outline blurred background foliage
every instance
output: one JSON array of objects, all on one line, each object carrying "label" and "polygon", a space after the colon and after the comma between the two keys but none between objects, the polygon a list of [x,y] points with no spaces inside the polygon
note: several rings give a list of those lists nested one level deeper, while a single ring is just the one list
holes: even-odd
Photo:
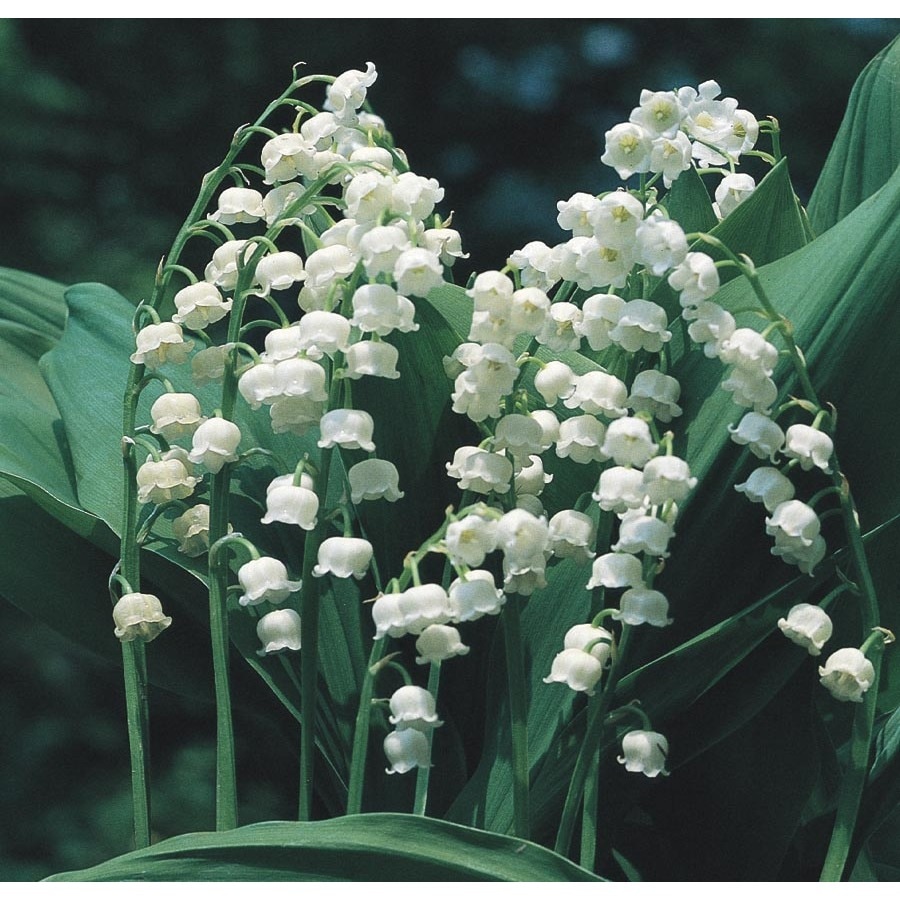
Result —
[{"label": "blurred background foliage", "polygon": [[[806,202],[838,127],[853,81],[870,58],[896,35],[900,20],[295,20],[0,20],[0,106],[5,120],[0,143],[0,263],[66,282],[103,281],[137,302],[149,291],[156,266],[196,194],[201,176],[221,160],[235,127],[252,119],[287,84],[292,63],[304,59],[310,72],[338,73],[374,60],[380,75],[369,97],[418,173],[439,178],[469,251],[468,270],[499,267],[511,251],[534,239],[557,242],[555,202],[578,190],[598,192],[616,185],[616,174],[599,164],[605,130],[627,117],[642,88],[663,89],[713,78],[757,116],[778,115],[796,189]],[[130,848],[130,800],[122,691],[119,675],[4,602],[0,605],[0,879],[22,880],[89,865]],[[213,827],[214,726],[211,711],[167,695],[153,701],[154,823],[160,836]],[[255,720],[238,720],[243,821],[291,817],[296,798],[278,787],[296,767],[292,748]]]}]

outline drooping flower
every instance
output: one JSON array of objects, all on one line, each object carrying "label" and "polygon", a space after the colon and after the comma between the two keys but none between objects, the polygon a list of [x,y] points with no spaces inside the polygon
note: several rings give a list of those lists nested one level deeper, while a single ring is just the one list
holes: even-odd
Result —
[{"label": "drooping flower", "polygon": [[375,450],[375,445],[372,439],[374,428],[374,422],[370,414],[363,410],[349,409],[333,409],[324,414],[320,421],[321,437],[317,445],[322,448],[340,447],[346,449],[361,449],[371,452]]},{"label": "drooping flower", "polygon": [[622,756],[617,757],[618,762],[625,765],[626,771],[641,773],[651,778],[660,775],[669,775],[665,768],[669,748],[667,739],[660,733],[643,730],[632,730],[625,734],[622,740]]},{"label": "drooping flower", "polygon": [[289,524],[295,524],[305,530],[310,531],[315,528],[317,521],[317,514],[319,506],[319,498],[315,492],[305,487],[288,484],[272,488],[267,494],[267,512],[260,522],[267,524],[278,522]]},{"label": "drooping flower", "polygon": [[785,434],[785,444],[782,452],[789,458],[798,459],[801,469],[808,471],[815,467],[820,469],[827,474],[831,473],[830,460],[834,449],[832,440],[826,433],[805,424],[794,424],[789,427]]},{"label": "drooping flower", "polygon": [[209,548],[209,519],[210,509],[208,504],[197,504],[172,521],[173,532],[179,543],[178,551],[190,557],[197,557],[206,553]]},{"label": "drooping flower", "polygon": [[244,592],[238,601],[241,606],[253,606],[266,602],[276,605],[283,603],[291,594],[301,589],[302,581],[289,581],[284,563],[274,557],[260,557],[243,564],[238,571],[238,579]]},{"label": "drooping flower", "polygon": [[624,592],[620,600],[620,609],[612,613],[612,618],[630,625],[648,624],[657,627],[664,627],[672,623],[673,619],[668,616],[669,605],[667,599],[661,592],[643,587],[629,589]]},{"label": "drooping flower", "polygon": [[137,470],[136,477],[138,489],[138,502],[160,504],[173,500],[183,500],[190,496],[201,479],[191,474],[183,460],[175,456],[156,460],[150,458]]},{"label": "drooping flower", "polygon": [[786,637],[796,644],[806,649],[810,655],[819,656],[823,646],[831,637],[833,630],[833,625],[829,616],[821,607],[806,603],[794,605],[789,611],[787,617],[778,619],[778,627]]},{"label": "drooping flower", "polygon": [[203,281],[188,286],[177,292],[174,297],[176,312],[172,317],[172,321],[193,330],[203,329],[225,317],[230,310],[233,302],[231,299],[225,300],[216,285]]},{"label": "drooping flower", "polygon": [[162,435],[167,441],[172,442],[182,437],[191,435],[204,420],[198,399],[193,394],[168,392],[155,399],[150,411],[152,420],[151,433]]},{"label": "drooping flower", "polygon": [[592,654],[576,647],[572,647],[564,650],[557,654],[553,661],[550,674],[543,679],[544,683],[564,683],[574,691],[583,692],[589,696],[593,696],[595,687],[602,676],[604,668],[603,663]]},{"label": "drooping flower", "polygon": [[387,774],[403,774],[415,768],[427,768],[431,767],[429,742],[426,735],[419,731],[410,728],[391,732],[384,738],[383,749],[391,766],[385,770]]},{"label": "drooping flower", "polygon": [[217,473],[228,463],[235,462],[238,458],[236,451],[241,439],[241,432],[236,424],[226,419],[216,417],[207,420],[198,426],[192,437],[192,449],[188,456],[191,462],[202,464],[212,473]]},{"label": "drooping flower", "polygon": [[301,619],[298,613],[292,609],[279,609],[266,614],[259,619],[256,630],[263,647],[256,652],[260,657],[286,650],[299,650],[301,646]]},{"label": "drooping flower", "polygon": [[824,666],[819,667],[820,683],[827,688],[834,698],[841,701],[862,702],[864,693],[872,686],[875,676],[874,666],[858,648],[843,648],[836,651],[829,656]]},{"label": "drooping flower", "polygon": [[438,718],[436,711],[436,702],[434,696],[426,689],[413,685],[404,685],[393,693],[389,701],[390,713],[389,720],[391,724],[399,726],[398,730],[414,729],[424,733],[443,724]]},{"label": "drooping flower", "polygon": [[194,344],[192,340],[185,340],[180,326],[174,322],[162,322],[145,326],[136,334],[136,352],[130,355],[131,362],[137,365],[144,365],[151,369],[157,369],[165,363],[181,364],[186,361]]},{"label": "drooping flower", "polygon": [[379,459],[368,459],[355,464],[348,470],[348,478],[351,489],[351,502],[357,504],[363,500],[370,500],[385,499],[390,502],[394,502],[404,497],[404,492],[399,490],[399,474],[394,464],[388,461]]},{"label": "drooping flower", "polygon": [[350,578],[363,579],[373,557],[373,546],[368,540],[352,537],[329,537],[320,544],[317,556],[317,563],[312,570],[313,577],[321,577],[329,573],[338,578]]},{"label": "drooping flower", "polygon": [[148,643],[172,624],[172,619],[163,613],[161,602],[155,595],[136,592],[123,594],[112,609],[115,626],[114,634],[122,643],[137,640]]},{"label": "drooping flower", "polygon": [[456,628],[445,624],[432,624],[425,628],[418,637],[415,645],[418,655],[415,661],[420,665],[437,663],[456,656],[467,655],[471,649],[462,643],[459,632]]}]

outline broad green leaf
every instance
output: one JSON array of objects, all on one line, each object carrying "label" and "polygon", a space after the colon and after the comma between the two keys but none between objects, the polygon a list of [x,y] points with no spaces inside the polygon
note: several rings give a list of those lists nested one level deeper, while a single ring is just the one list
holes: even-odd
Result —
[{"label": "broad green leaf", "polygon": [[669,216],[680,224],[686,233],[702,231],[712,231],[718,223],[707,188],[703,179],[693,166],[680,174],[665,195],[662,202]]},{"label": "broad green leaf", "polygon": [[49,881],[530,881],[597,881],[602,880],[537,844],[423,817],[397,814],[367,814],[311,823],[267,822],[226,832],[189,834],[171,838],[145,850],[133,852],[85,870],[52,876]]},{"label": "broad green leaf", "polygon": [[830,228],[886,183],[900,164],[900,38],[896,38],[872,60],[856,81],[841,126],[810,200],[809,213],[813,227],[819,234]]},{"label": "broad green leaf", "polygon": [[102,540],[98,520],[80,510],[74,486],[74,473],[59,413],[39,371],[38,362],[41,356],[55,345],[62,332],[66,317],[63,286],[43,278],[8,269],[0,269],[0,477],[7,478],[79,534],[87,536],[95,532],[98,540]]}]

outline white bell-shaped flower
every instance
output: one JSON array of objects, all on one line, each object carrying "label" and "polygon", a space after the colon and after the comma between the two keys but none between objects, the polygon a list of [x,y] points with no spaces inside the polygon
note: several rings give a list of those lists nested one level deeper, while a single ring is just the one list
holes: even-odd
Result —
[{"label": "white bell-shaped flower", "polygon": [[737,444],[747,446],[753,455],[761,459],[768,459],[773,462],[777,453],[781,451],[784,444],[785,434],[781,429],[769,416],[754,411],[745,414],[737,426],[728,426],[731,438]]},{"label": "white bell-shaped flower", "polygon": [[597,489],[592,494],[592,498],[599,503],[602,510],[623,513],[630,509],[636,509],[642,506],[644,502],[643,481],[643,473],[638,469],[620,466],[615,466],[604,470],[600,475]]},{"label": "white bell-shaped flower", "polygon": [[272,363],[293,358],[299,355],[303,349],[303,336],[299,325],[295,324],[285,327],[271,329],[265,336],[265,352],[259,355],[262,360]]},{"label": "white bell-shaped flower", "polygon": [[444,198],[444,190],[435,179],[421,176],[410,171],[399,174],[393,187],[391,207],[398,215],[416,220],[423,221],[432,214],[437,203]]},{"label": "white bell-shaped flower", "polygon": [[613,328],[609,332],[609,339],[628,352],[634,353],[640,350],[656,353],[661,351],[663,344],[671,340],[671,333],[667,328],[667,316],[665,310],[654,302],[642,299],[635,299],[625,303]]},{"label": "white bell-shaped flower", "polygon": [[722,389],[731,393],[733,402],[738,405],[750,408],[759,413],[767,414],[777,398],[778,392],[777,386],[773,380],[761,372],[735,367],[721,385]]},{"label": "white bell-shaped flower", "polygon": [[825,643],[831,638],[833,630],[833,624],[827,613],[821,607],[806,603],[802,603],[794,606],[790,609],[787,616],[779,619],[777,625],[784,635],[793,642],[807,650],[810,655],[819,656]]},{"label": "white bell-shaped flower", "polygon": [[[245,259],[252,255],[246,240],[227,241],[216,249],[209,264],[205,268],[204,277],[206,281],[214,284],[226,291],[233,290],[237,283],[238,277],[238,265],[239,259]],[[246,247],[248,252],[244,253]]]},{"label": "white bell-shaped flower", "polygon": [[697,479],[691,476],[687,462],[675,456],[658,456],[648,461],[643,472],[643,491],[651,505],[660,505],[668,501],[682,502],[696,485]]},{"label": "white bell-shaped flower", "polygon": [[620,189],[601,198],[588,216],[593,228],[593,235],[602,246],[633,252],[636,230],[644,216],[644,206],[638,198],[624,190]]},{"label": "white bell-shaped flower", "polygon": [[256,266],[255,278],[265,295],[274,290],[285,290],[297,283],[303,281],[306,277],[302,259],[299,255],[291,251],[280,251],[263,257]]},{"label": "white bell-shaped flower", "polygon": [[195,343],[191,340],[185,340],[180,326],[174,322],[162,322],[143,327],[136,335],[136,352],[130,355],[131,362],[137,365],[144,365],[151,369],[156,369],[166,363],[178,365],[186,361]]},{"label": "white bell-shaped flower", "polygon": [[379,594],[375,599],[371,608],[372,618],[376,628],[375,640],[380,640],[386,636],[397,637],[403,636],[407,633],[404,614],[400,604],[400,593],[389,593],[387,594]]},{"label": "white bell-shaped flower", "polygon": [[820,534],[813,539],[811,544],[806,546],[791,539],[776,537],[776,541],[770,552],[775,556],[779,557],[787,564],[796,565],[805,574],[812,575],[814,569],[824,558],[827,551],[826,543]]},{"label": "white bell-shaped flower", "polygon": [[627,415],[625,405],[628,391],[626,385],[616,377],[600,371],[591,371],[577,377],[574,390],[563,402],[568,409],[580,409],[585,413],[591,415],[603,415],[609,418],[615,418]]},{"label": "white bell-shaped flower", "polygon": [[190,557],[197,557],[206,554],[209,548],[209,523],[210,509],[208,504],[197,504],[173,520],[172,525],[173,534],[179,542],[178,551]]},{"label": "white bell-shaped flower", "polygon": [[218,383],[223,380],[228,357],[233,347],[231,344],[209,346],[197,352],[191,360],[191,372],[193,380],[198,387],[211,383]]},{"label": "white bell-shaped flower", "polygon": [[348,70],[335,78],[334,82],[326,87],[326,105],[332,111],[339,122],[352,124],[355,120],[357,111],[365,101],[368,88],[377,80],[377,72],[374,63],[366,62],[366,72],[354,69]]},{"label": "white bell-shaped flower", "polygon": [[760,373],[770,377],[778,360],[778,349],[753,328],[738,328],[720,344],[719,358],[727,365],[733,365],[750,373]]},{"label": "white bell-shaped flower", "polygon": [[321,438],[318,442],[318,447],[327,448],[338,446],[347,449],[361,449],[370,452],[375,451],[375,445],[372,439],[374,428],[374,422],[370,414],[363,410],[349,409],[337,409],[326,412],[320,421]]},{"label": "white bell-shaped flower", "polygon": [[611,551],[634,554],[641,553],[664,558],[668,557],[667,546],[674,533],[671,525],[659,518],[647,515],[637,508],[624,514],[620,526],[618,542],[611,546]]},{"label": "white bell-shaped flower", "polygon": [[238,601],[241,606],[253,606],[266,602],[276,605],[283,603],[291,594],[301,589],[302,581],[289,581],[284,563],[274,557],[259,557],[246,563],[239,568],[237,576],[243,592]]},{"label": "white bell-shaped flower", "polygon": [[301,619],[298,613],[292,609],[279,609],[266,614],[258,620],[256,629],[258,637],[262,644],[262,648],[257,651],[257,655],[262,656],[288,650],[295,651],[301,649]]},{"label": "white bell-shaped flower", "polygon": [[521,285],[529,287],[534,286],[544,291],[548,290],[555,284],[559,277],[552,259],[552,253],[551,248],[541,241],[532,241],[510,255],[507,260],[507,264],[518,271]]},{"label": "white bell-shaped flower", "polygon": [[362,579],[365,575],[373,558],[373,546],[367,539],[351,537],[329,537],[320,544],[317,555],[317,563],[312,570],[313,576],[320,577],[330,573],[338,578],[353,578]]},{"label": "white bell-shaped flower", "polygon": [[754,192],[756,188],[755,180],[749,175],[745,174],[731,174],[725,176],[716,188],[715,193],[715,207],[720,218],[724,218],[732,212]]},{"label": "white bell-shaped flower", "polygon": [[383,337],[395,330],[403,332],[415,331],[419,327],[413,320],[415,308],[409,299],[399,294],[390,284],[363,284],[355,290],[351,301],[354,314],[349,323],[365,333],[374,333]]},{"label": "white bell-shaped flower", "polygon": [[612,458],[617,466],[626,466],[643,467],[656,453],[658,445],[653,442],[649,426],[644,420],[634,417],[617,418],[608,426],[603,444],[601,449],[606,458]]},{"label": "white bell-shaped flower", "polygon": [[487,494],[494,491],[503,495],[509,491],[513,475],[513,465],[504,454],[491,452],[477,447],[465,446],[457,448],[452,462],[446,464],[447,473],[452,478],[459,479],[460,490],[470,490],[478,493]]},{"label": "white bell-shaped flower", "polygon": [[672,623],[673,619],[668,616],[669,607],[668,600],[661,592],[644,587],[630,589],[624,592],[620,600],[620,609],[612,613],[612,618],[623,622],[629,625],[647,624],[658,627],[664,627]]},{"label": "white bell-shaped flower", "polygon": [[541,450],[542,453],[550,448],[559,439],[560,423],[555,413],[549,410],[543,409],[539,409],[531,412],[530,417],[536,420],[542,429]]},{"label": "white bell-shaped flower", "polygon": [[811,507],[799,500],[793,499],[780,503],[765,521],[767,534],[775,537],[778,544],[789,547],[809,547],[819,535],[821,524],[817,515]]},{"label": "white bell-shaped flower", "polygon": [[280,395],[280,390],[277,383],[275,364],[263,361],[256,364],[242,373],[238,380],[238,391],[252,409],[259,409],[261,405],[273,403]]},{"label": "white bell-shaped flower", "polygon": [[463,565],[473,568],[480,566],[484,561],[486,555],[496,548],[496,520],[487,518],[474,514],[470,514],[458,520],[451,522],[447,527],[444,539],[444,545],[450,560],[455,566]]},{"label": "white bell-shaped flower", "polygon": [[398,730],[413,729],[424,732],[442,725],[436,713],[436,701],[430,692],[423,688],[413,685],[405,685],[393,693],[389,701],[390,713],[389,720],[391,724],[399,726]]},{"label": "white bell-shaped flower", "polygon": [[355,464],[348,470],[348,478],[351,490],[351,502],[357,504],[363,500],[370,500],[385,499],[390,502],[394,502],[404,497],[404,492],[399,490],[399,474],[394,464],[388,461],[379,459],[368,459]]},{"label": "white bell-shaped flower", "polygon": [[270,185],[279,182],[289,182],[299,176],[310,177],[311,164],[316,151],[314,143],[297,133],[286,133],[275,136],[264,145],[261,151],[261,161],[265,171],[264,183]]},{"label": "white bell-shaped flower", "polygon": [[672,137],[678,132],[686,112],[677,94],[672,91],[651,91],[644,88],[641,92],[639,106],[633,109],[628,120],[639,125],[654,135]]},{"label": "white bell-shaped flower", "polygon": [[575,389],[577,377],[571,368],[565,363],[553,360],[549,362],[534,375],[534,386],[543,399],[547,406],[552,406],[560,399],[569,398]]},{"label": "white bell-shaped flower", "polygon": [[431,767],[430,756],[430,749],[427,737],[421,732],[414,729],[405,729],[391,732],[384,739],[383,748],[390,766],[385,770],[387,774],[403,774],[415,768],[427,768]]},{"label": "white bell-shaped flower", "polygon": [[308,255],[306,262],[306,271],[307,275],[304,290],[316,294],[327,291],[335,281],[350,275],[356,267],[357,261],[356,257],[346,246],[338,245],[322,246]]},{"label": "white bell-shaped flower", "polygon": [[264,524],[279,522],[296,525],[309,532],[315,528],[317,521],[317,514],[319,506],[319,498],[315,492],[307,488],[288,484],[271,489],[266,495],[267,510],[265,516],[260,520]]},{"label": "white bell-shaped flower", "polygon": [[443,624],[434,624],[428,626],[419,636],[415,645],[417,653],[416,663],[421,665],[438,663],[450,658],[468,654],[470,648],[461,642],[459,631],[454,627]]},{"label": "white bell-shaped flower", "polygon": [[[281,219],[285,219],[288,210],[292,210],[294,216],[303,215],[312,215],[317,208],[311,203],[302,209],[295,208],[295,204],[301,197],[305,190],[303,185],[294,181],[290,181],[267,192],[263,199],[263,206],[266,214],[265,221],[270,227]],[[310,175],[305,177],[315,177],[311,174],[315,168],[312,155],[309,161],[304,163],[308,168]],[[293,173],[289,178],[295,178],[297,173]]]},{"label": "white bell-shaped flower", "polygon": [[331,356],[338,352],[346,352],[349,346],[350,330],[350,322],[338,313],[332,313],[320,310],[313,310],[302,317],[299,324],[299,347],[311,360],[319,359],[326,355]]},{"label": "white bell-shaped flower", "polygon": [[641,773],[650,778],[669,774],[665,767],[669,750],[668,741],[661,733],[643,730],[631,730],[622,737],[622,756],[617,757],[617,761],[625,766],[627,771]]},{"label": "white bell-shaped flower", "polygon": [[359,252],[368,278],[374,281],[379,275],[392,273],[400,254],[411,247],[408,230],[396,225],[375,225],[362,236],[359,243]]},{"label": "white bell-shaped flower", "polygon": [[602,449],[607,431],[606,426],[593,416],[586,414],[565,419],[560,423],[558,440],[556,446],[556,454],[561,458],[571,458],[575,463],[584,464],[594,461],[602,462],[609,459],[609,455]]},{"label": "white bell-shaped flower", "polygon": [[677,402],[680,397],[681,388],[678,380],[655,369],[648,369],[637,374],[632,384],[631,392],[626,401],[626,405],[636,412],[645,412],[662,422],[667,423],[683,413]]},{"label": "white bell-shaped flower", "polygon": [[789,478],[773,467],[758,467],[752,471],[745,482],[735,485],[735,489],[753,502],[763,503],[768,512],[773,512],[778,505],[794,498],[795,489]]},{"label": "white bell-shaped flower", "polygon": [[682,263],[668,275],[668,283],[674,290],[680,292],[681,307],[696,306],[714,295],[720,287],[720,280],[714,260],[709,255],[699,252],[689,252]]},{"label": "white bell-shaped flower", "polygon": [[875,677],[874,666],[858,648],[842,648],[831,654],[827,659],[824,666],[819,667],[820,683],[827,688],[834,698],[841,701],[862,702],[864,693],[873,685]]},{"label": "white bell-shaped flower", "polygon": [[583,317],[581,309],[573,304],[566,302],[556,302],[551,304],[540,332],[535,336],[538,342],[554,352],[560,353],[569,350],[578,350],[581,342],[581,337],[576,329],[581,324]]},{"label": "white bell-shaped flower", "polygon": [[602,350],[610,346],[614,342],[610,336],[610,330],[615,327],[625,306],[625,301],[614,294],[595,294],[585,299],[582,309],[582,320],[575,327],[578,334],[586,339],[593,350]]},{"label": "white bell-shaped flower", "polygon": [[594,195],[582,192],[574,193],[568,200],[558,201],[556,205],[558,210],[557,223],[561,229],[568,231],[577,236],[588,236],[593,235],[593,227],[590,221],[589,214],[593,212],[599,204],[599,200]]},{"label": "white bell-shaped flower", "polygon": [[689,321],[688,333],[691,340],[703,344],[704,355],[708,358],[716,358],[720,352],[722,342],[733,334],[736,329],[736,323],[734,317],[722,307],[710,301],[703,301],[695,308],[688,308],[683,311],[682,316],[685,321]]},{"label": "white bell-shaped flower", "polygon": [[688,250],[686,236],[678,223],[658,214],[653,214],[639,225],[636,231],[636,246],[639,260],[650,269],[654,275],[661,276],[682,263],[686,257]]},{"label": "white bell-shaped flower", "polygon": [[644,173],[649,171],[653,134],[637,123],[620,123],[605,133],[605,150],[601,158],[602,163],[615,169],[621,179],[626,180],[636,173]]},{"label": "white bell-shaped flower", "polygon": [[650,172],[662,174],[664,186],[668,189],[681,173],[688,170],[691,166],[692,146],[690,141],[684,133],[679,131],[673,137],[659,137],[653,139],[650,160]]},{"label": "white bell-shaped flower", "polygon": [[443,283],[443,268],[437,255],[423,247],[409,249],[401,253],[393,267],[393,278],[401,295],[408,296],[427,297],[432,290]]},{"label": "white bell-shaped flower", "polygon": [[193,434],[196,429],[204,420],[198,399],[190,393],[178,393],[166,392],[155,400],[150,411],[152,422],[150,429],[152,433],[162,435],[165,440],[172,442]]},{"label": "white bell-shaped flower", "polygon": [[529,416],[516,413],[502,416],[496,423],[493,447],[497,452],[506,451],[512,454],[517,463],[528,459],[531,454],[540,454],[542,443],[542,432],[539,424]]},{"label": "white bell-shaped flower", "polygon": [[504,514],[498,522],[496,535],[497,547],[504,553],[504,563],[509,574],[516,575],[525,573],[533,570],[543,572],[549,548],[549,528],[546,519],[536,517],[522,509],[514,509]]},{"label": "white bell-shaped flower", "polygon": [[453,265],[457,259],[469,259],[469,254],[462,251],[462,241],[460,233],[454,229],[448,228],[431,228],[424,231],[422,235],[423,246],[430,251],[438,256],[442,264],[449,267]]},{"label": "white bell-shaped flower", "polygon": [[138,640],[146,643],[152,640],[172,624],[172,618],[164,615],[160,599],[152,594],[133,592],[122,595],[113,608],[114,630],[115,636],[123,643]]},{"label": "white bell-shaped flower", "polygon": [[593,546],[596,535],[596,525],[589,515],[571,509],[563,509],[552,516],[548,523],[548,534],[552,553],[559,558],[570,558],[579,564],[587,563],[596,556]]},{"label": "white bell-shaped flower", "polygon": [[603,663],[592,654],[582,649],[572,647],[562,651],[556,655],[553,661],[550,674],[543,679],[544,683],[563,683],[573,690],[579,692],[583,692],[588,696],[593,696],[595,692],[594,688],[601,679],[604,669]]},{"label": "white bell-shaped flower", "polygon": [[315,403],[324,403],[328,398],[327,375],[322,365],[311,359],[296,357],[274,362],[274,383],[276,394],[274,399],[287,398],[302,398]]},{"label": "white bell-shaped flower", "polygon": [[588,590],[600,587],[614,588],[629,587],[635,588],[644,587],[643,569],[641,559],[629,553],[613,552],[601,555],[594,560],[592,570],[592,577],[586,586]]},{"label": "white bell-shaped flower", "polygon": [[206,217],[212,221],[228,226],[238,223],[253,223],[265,217],[262,194],[254,189],[239,187],[229,187],[222,191],[218,198],[216,211]]},{"label": "white bell-shaped flower", "polygon": [[833,441],[826,433],[805,424],[794,424],[789,427],[785,434],[785,444],[782,451],[786,457],[798,460],[801,467],[804,471],[808,471],[815,467],[820,469],[827,474],[831,473],[830,460],[834,451]]},{"label": "white bell-shaped flower", "polygon": [[324,412],[324,402],[303,397],[287,396],[276,399],[270,408],[270,414],[272,430],[276,434],[288,432],[303,437],[312,427],[317,427]]},{"label": "white bell-shaped flower", "polygon": [[531,454],[527,465],[523,465],[514,477],[514,484],[517,498],[524,496],[531,496],[536,497],[540,495],[547,484],[551,483],[554,477],[551,473],[545,473],[543,462],[540,456],[536,454]]},{"label": "white bell-shaped flower", "polygon": [[241,439],[241,432],[236,424],[226,419],[216,417],[207,420],[198,426],[192,437],[192,449],[188,457],[192,462],[204,465],[211,473],[218,473],[226,464],[237,461],[238,457],[236,451]]},{"label": "white bell-shaped flower", "polygon": [[215,285],[205,281],[187,286],[176,293],[173,299],[177,311],[172,317],[172,321],[193,330],[203,329],[225,317],[230,310],[233,302],[231,299],[225,300]]},{"label": "white bell-shaped flower", "polygon": [[509,315],[511,330],[517,334],[526,334],[534,336],[540,333],[550,309],[551,301],[545,292],[536,286],[526,286],[513,293]]},{"label": "white bell-shaped flower", "polygon": [[449,586],[448,593],[452,615],[451,621],[460,622],[474,621],[485,615],[498,615],[506,601],[506,595],[497,588],[492,572],[481,569],[471,569],[464,576],[454,580]]},{"label": "white bell-shaped flower", "polygon": [[589,653],[605,667],[609,664],[611,660],[614,637],[609,630],[587,623],[574,625],[566,633],[564,640],[564,649],[578,649]]},{"label": "white bell-shaped flower", "polygon": [[439,584],[414,585],[399,594],[398,600],[403,619],[405,631],[412,634],[419,634],[431,624],[444,624],[452,619],[452,611],[447,591]]},{"label": "white bell-shaped flower", "polygon": [[388,378],[392,380],[400,377],[400,373],[396,369],[399,353],[396,347],[385,342],[367,341],[360,341],[350,346],[345,355],[346,376],[352,379],[359,379],[365,376]]},{"label": "white bell-shaped flower", "polygon": [[393,178],[374,171],[364,171],[353,176],[345,188],[344,197],[346,205],[346,215],[360,223],[375,222],[381,218],[382,214],[388,211],[392,202]]},{"label": "white bell-shaped flower", "polygon": [[147,503],[161,504],[174,500],[183,500],[190,496],[201,479],[190,474],[184,462],[177,458],[154,460],[150,458],[138,468],[136,475],[138,491],[138,502],[142,504]]}]

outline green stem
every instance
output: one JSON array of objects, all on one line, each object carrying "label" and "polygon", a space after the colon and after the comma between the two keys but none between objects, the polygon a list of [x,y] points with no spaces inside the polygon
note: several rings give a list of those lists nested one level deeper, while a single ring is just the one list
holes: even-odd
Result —
[{"label": "green stem", "polygon": [[[145,645],[128,642],[122,644],[126,712],[131,770],[134,839],[136,850],[150,845],[149,749],[149,708],[147,695]],[[140,582],[139,547],[137,540],[137,524],[138,512],[135,449],[133,441],[129,438],[122,443],[124,467],[124,505],[121,544],[121,576],[129,584],[137,586]],[[127,397],[133,401],[125,404],[125,435],[133,431],[136,403],[143,366],[132,366]]]},{"label": "green stem", "polygon": [[[873,682],[854,712],[848,769],[842,781],[838,798],[836,817],[826,857],[820,876],[820,881],[838,881],[848,878],[850,873],[845,871],[858,815],[862,794],[867,781],[884,641],[875,641],[868,651],[868,657],[874,668]],[[835,481],[840,488],[841,509],[849,541],[849,547],[862,597],[861,614],[863,633],[867,634],[878,625],[880,613],[874,584],[864,548],[853,498],[843,477],[836,470]]]},{"label": "green stem", "polygon": [[[586,781],[582,813],[582,821],[580,855],[580,865],[589,871],[593,871],[596,864],[597,834],[597,826],[599,795],[600,743],[594,748],[591,758]],[[588,718],[593,716],[593,708],[602,702],[602,694],[596,694],[588,700]]]},{"label": "green stem", "polygon": [[373,643],[368,665],[365,672],[355,724],[348,792],[347,815],[359,814],[362,810],[362,799],[369,735],[369,730],[376,673],[376,666],[382,656],[386,638],[380,638]]},{"label": "green stem", "polygon": [[[431,767],[420,767],[417,771],[417,776],[413,809],[415,815],[425,816],[427,803],[428,791]],[[437,700],[439,688],[441,663],[439,661],[431,663],[427,691]],[[426,734],[429,751],[428,757],[430,761],[434,734],[434,729],[429,729]]]},{"label": "green stem", "polygon": [[556,852],[564,856],[568,855],[577,814],[584,795],[586,782],[596,752],[602,744],[604,721],[618,682],[623,672],[626,653],[631,633],[629,626],[623,624],[617,655],[606,681],[600,700],[589,712],[585,736],[575,764],[559,827],[555,848]]},{"label": "green stem", "polygon": [[[305,539],[302,572],[301,609],[301,711],[303,719],[301,737],[300,768],[300,785],[298,817],[300,821],[310,821],[312,814],[313,788],[315,753],[315,725],[317,694],[318,666],[319,595],[317,581],[311,573],[316,563],[319,547],[326,535],[328,524],[323,516]],[[332,451],[325,448],[322,452],[319,473],[320,494],[323,506],[327,495],[330,464]]]},{"label": "green stem", "polygon": [[512,749],[514,833],[517,837],[528,839],[530,835],[529,789],[529,760],[528,749],[526,680],[519,604],[521,599],[514,595],[504,606],[502,616],[507,667]]},{"label": "green stem", "polygon": [[139,641],[122,642],[122,649],[131,771],[134,839],[136,850],[150,846],[150,817],[148,747],[149,713],[147,698],[145,644]]},{"label": "green stem", "polygon": [[227,584],[228,566],[212,551],[227,534],[228,522],[228,497],[230,485],[230,466],[226,465],[220,472],[212,475],[210,490],[210,519],[209,536],[211,547],[209,558],[209,607],[216,704],[216,830],[221,831],[237,828],[237,797],[235,753],[229,677],[229,637],[227,605]]}]

